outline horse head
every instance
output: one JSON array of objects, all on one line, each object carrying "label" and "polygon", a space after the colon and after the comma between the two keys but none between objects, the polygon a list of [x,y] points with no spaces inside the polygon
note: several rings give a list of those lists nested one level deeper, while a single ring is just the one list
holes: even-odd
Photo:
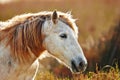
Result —
[{"label": "horse head", "polygon": [[[79,44],[77,38],[78,40],[77,35],[77,29],[76,29],[77,27],[74,21],[71,17],[71,16],[66,13],[67,18],[66,16],[65,18],[67,19],[65,20],[61,17],[63,16],[58,14],[61,12],[54,11],[51,15],[51,18],[47,19],[46,20],[43,24],[42,30],[43,38],[43,45],[44,47],[50,54],[51,55],[57,59],[69,68],[70,68],[70,69],[73,73],[76,72],[80,72],[85,70],[87,65],[87,61],[81,48]],[[68,21],[65,21],[67,20],[68,18]]]}]

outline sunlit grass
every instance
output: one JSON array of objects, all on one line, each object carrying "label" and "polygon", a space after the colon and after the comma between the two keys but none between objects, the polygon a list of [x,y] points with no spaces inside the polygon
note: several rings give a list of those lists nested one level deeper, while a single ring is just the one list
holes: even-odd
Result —
[{"label": "sunlit grass", "polygon": [[78,75],[74,75],[72,76],[74,77],[70,78],[65,77],[67,78],[58,77],[60,78],[56,77],[53,73],[48,72],[38,73],[37,78],[36,76],[36,80],[120,80],[120,69],[118,67],[117,65],[115,68],[111,67],[110,68],[109,70],[105,70],[104,67],[102,70],[98,70],[97,67],[95,72],[88,72],[85,74],[78,74],[80,75],[76,74]]},{"label": "sunlit grass", "polygon": [[57,77],[52,73],[46,71],[46,72],[37,73],[39,74],[36,76],[36,80],[70,80],[70,78],[66,78],[68,77],[64,78],[60,77],[62,78],[58,77],[60,78]]}]

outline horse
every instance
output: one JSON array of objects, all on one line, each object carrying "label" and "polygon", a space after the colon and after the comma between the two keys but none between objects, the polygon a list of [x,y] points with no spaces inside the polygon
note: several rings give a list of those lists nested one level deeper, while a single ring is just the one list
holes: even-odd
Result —
[{"label": "horse", "polygon": [[31,13],[19,15],[12,18],[4,22],[0,22],[0,76],[1,80],[34,80],[38,70],[39,65],[38,60],[38,59],[41,55],[45,51],[49,52],[49,56],[50,55],[58,60],[63,64],[70,69],[72,73],[77,73],[85,71],[87,65],[87,61],[82,50],[82,49],[79,44],[77,38],[78,40],[78,29],[76,24],[75,23],[75,19],[73,19],[71,14],[58,11],[54,10],[56,11],[46,11],[35,13]]}]

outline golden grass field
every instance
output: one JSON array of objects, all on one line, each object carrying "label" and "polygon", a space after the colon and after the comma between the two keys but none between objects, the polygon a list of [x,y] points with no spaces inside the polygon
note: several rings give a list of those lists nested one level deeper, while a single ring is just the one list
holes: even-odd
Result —
[{"label": "golden grass field", "polygon": [[37,78],[36,76],[36,80],[120,80],[120,69],[119,71],[118,67],[114,68],[111,67],[108,71],[101,70],[101,71],[96,70],[96,72],[88,72],[85,74],[83,74],[73,75],[73,78],[63,77],[65,78],[59,77],[57,77],[53,74],[49,72],[42,73],[38,73]]},{"label": "golden grass field", "polygon": [[[59,11],[67,12],[68,11],[72,11],[73,18],[77,19],[76,24],[78,25],[79,31],[79,42],[81,45],[88,60],[89,65],[87,66],[95,66],[92,68],[96,68],[97,69],[91,69],[94,70],[96,71],[92,71],[88,69],[84,74],[74,75],[73,73],[73,76],[69,78],[70,77],[59,77],[52,71],[39,72],[37,75],[36,80],[120,80],[120,69],[116,66],[115,68],[111,67],[109,70],[105,70],[102,68],[99,70],[96,66],[92,64],[93,62],[96,63],[101,59],[101,57],[99,53],[99,50],[103,50],[98,48],[97,47],[98,43],[101,44],[103,43],[99,43],[99,40],[105,41],[106,38],[102,36],[106,35],[110,37],[109,33],[110,29],[116,25],[116,21],[120,18],[120,0],[10,0],[14,2],[6,3],[4,4],[0,3],[0,21],[4,21],[13,17],[14,16],[25,13],[33,13],[43,11],[52,11],[56,9]],[[59,65],[57,66],[56,66],[58,70],[60,70]],[[58,73],[63,73],[64,71],[64,70],[60,72]],[[50,65],[51,63],[47,64]],[[55,64],[54,62],[53,64]],[[53,68],[52,70],[54,70]],[[2,0],[0,1],[1,2]],[[104,49],[104,46],[103,47]]]}]

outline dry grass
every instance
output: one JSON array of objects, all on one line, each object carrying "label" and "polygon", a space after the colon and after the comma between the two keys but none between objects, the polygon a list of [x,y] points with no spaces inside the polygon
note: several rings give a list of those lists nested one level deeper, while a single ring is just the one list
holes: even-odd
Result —
[{"label": "dry grass", "polygon": [[108,70],[101,70],[99,71],[96,67],[96,71],[94,72],[88,72],[85,74],[79,74],[75,75],[75,73],[72,78],[71,78],[65,77],[67,78],[63,77],[65,78],[60,77],[60,78],[57,77],[53,74],[49,72],[38,73],[37,78],[36,76],[36,80],[120,80],[120,70],[116,65],[116,68],[110,67],[110,69]]}]

